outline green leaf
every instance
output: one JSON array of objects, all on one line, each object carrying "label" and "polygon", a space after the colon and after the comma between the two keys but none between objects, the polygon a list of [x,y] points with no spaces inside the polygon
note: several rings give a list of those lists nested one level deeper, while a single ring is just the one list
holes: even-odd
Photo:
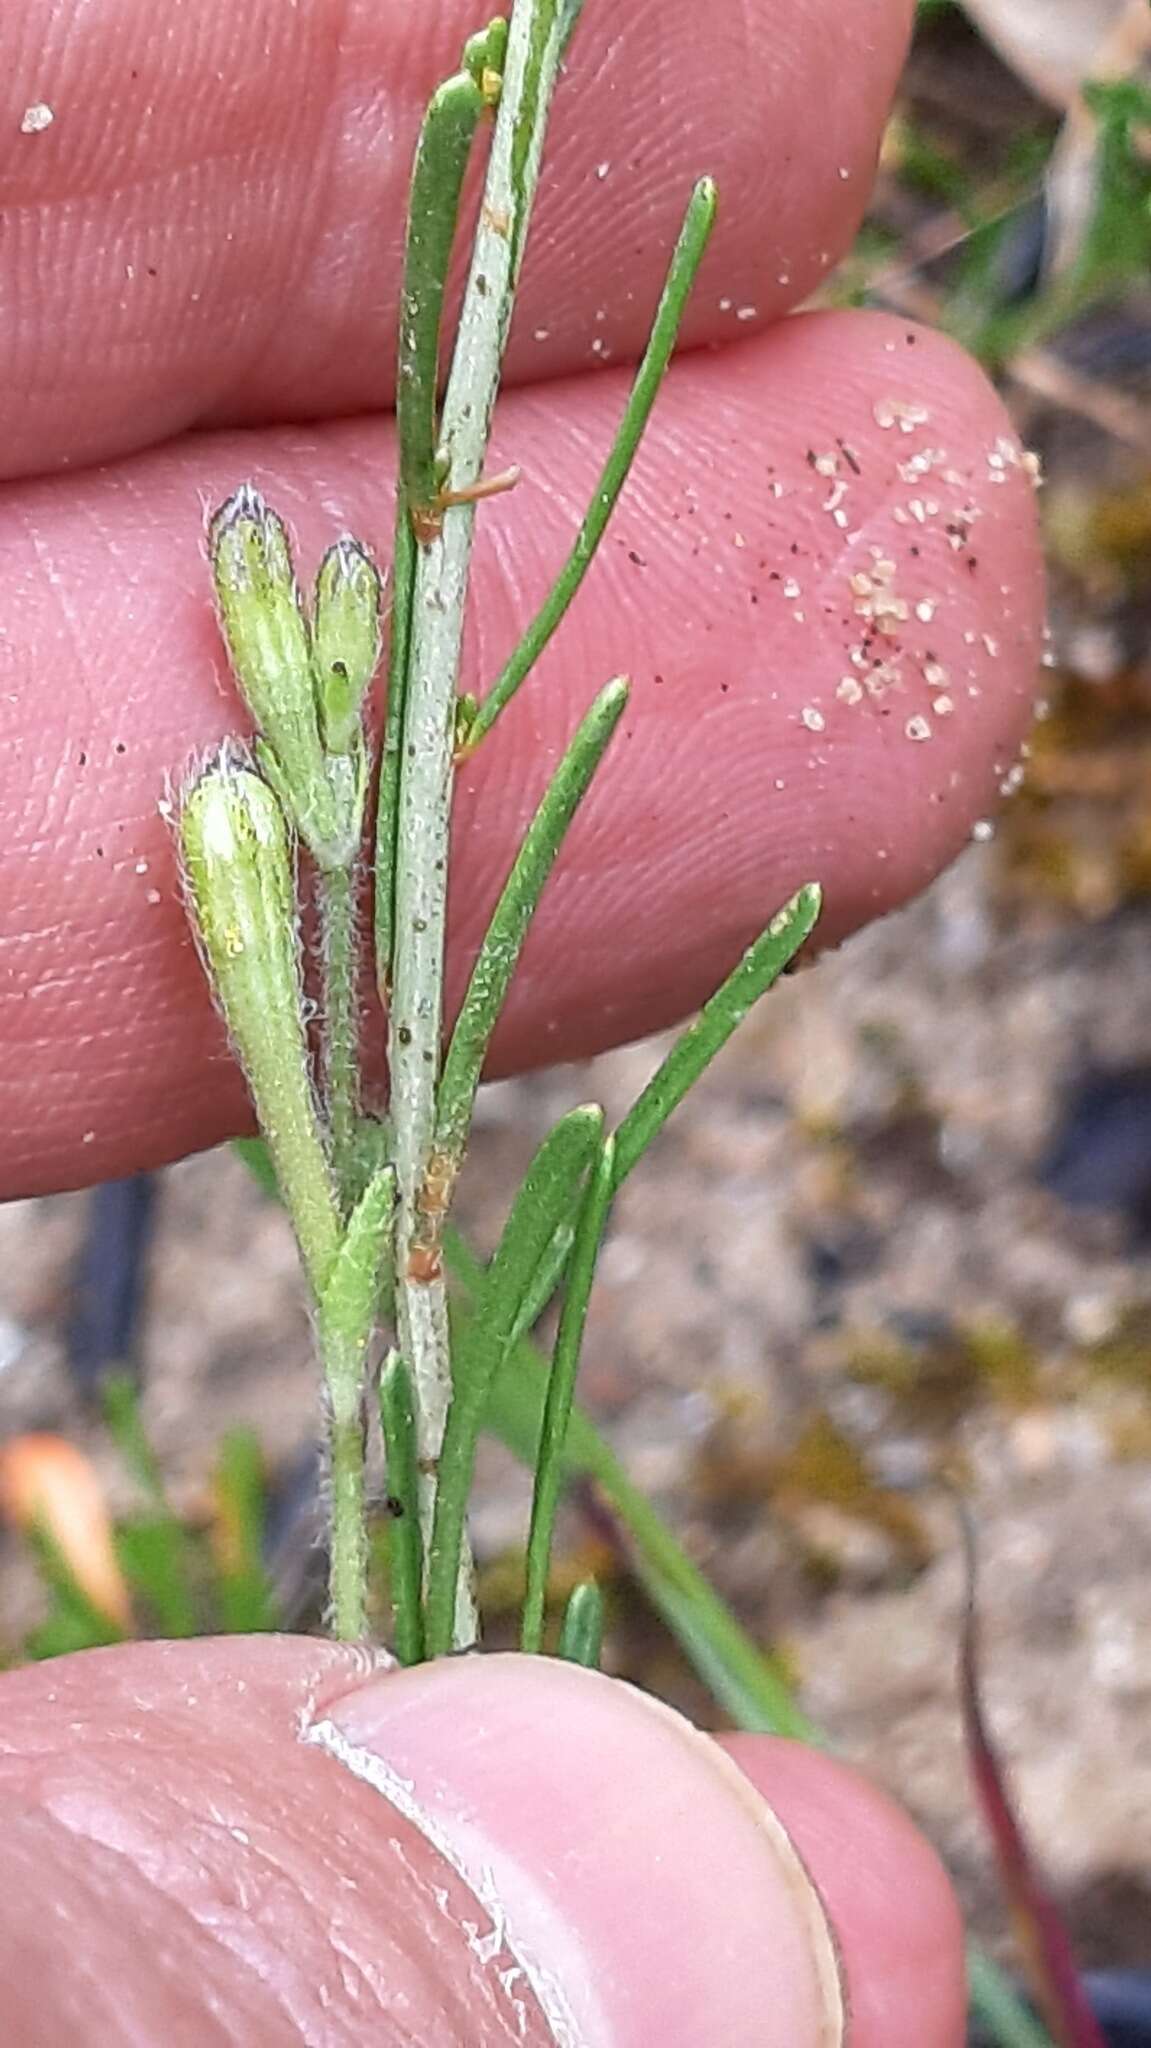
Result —
[{"label": "green leaf", "polygon": [[763,994],[773,985],[810,935],[819,915],[822,894],[817,884],[803,886],[747,951],[736,968],[704,1006],[695,1021],[686,1028],[622,1122],[617,1133],[616,1187],[625,1179],[668,1118]]},{"label": "green leaf", "polygon": [[413,1665],[425,1657],[425,1645],[422,1601],[423,1551],[420,1524],[414,1402],[410,1376],[402,1358],[393,1350],[381,1376],[379,1395],[380,1416],[387,1457],[387,1507],[391,1520],[389,1557],[395,1652],[402,1665]]},{"label": "green leaf", "polygon": [[144,1597],[161,1633],[187,1636],[198,1632],[194,1544],[187,1528],[170,1507],[158,1462],[143,1426],[137,1386],[127,1374],[111,1374],[104,1383],[101,1396],[105,1424],[127,1466],[148,1499],[149,1511],[116,1528],[114,1544],[130,1586]]},{"label": "green leaf", "polygon": [[476,1093],[492,1034],[520,957],[526,934],[570,823],[613,736],[628,699],[627,683],[620,678],[605,686],[582,721],[544,795],[515,858],[474,965],[444,1063],[437,1098],[436,1150],[456,1165],[463,1153]]},{"label": "green leaf", "polygon": [[[737,967],[679,1038],[621,1123],[616,1134],[614,1193],[659,1131],[761,996],[769,990],[811,933],[819,913],[822,892],[814,884],[801,889],[748,950]],[[535,1324],[555,1292],[571,1249],[572,1227],[566,1220],[549,1246],[525,1296],[515,1335],[520,1337]]]},{"label": "green leaf", "polygon": [[266,1490],[263,1459],[259,1441],[251,1429],[238,1428],[227,1431],[217,1451],[214,1479],[216,1518],[214,1530],[215,1584],[217,1610],[216,1625],[225,1632],[244,1633],[270,1631],[277,1625],[273,1592],[263,1565],[263,1537],[266,1508]]},{"label": "green leaf", "polygon": [[158,1463],[143,1426],[138,1387],[128,1373],[116,1372],[106,1375],[101,1388],[101,1404],[105,1423],[117,1448],[135,1479],[154,1504],[166,1506],[166,1498]]},{"label": "green leaf", "polygon": [[47,1616],[30,1634],[22,1648],[31,1661],[124,1641],[125,1632],[87,1593],[76,1578],[67,1559],[49,1529],[40,1520],[28,1530],[28,1540],[51,1600]]},{"label": "green leaf", "polygon": [[337,1406],[358,1400],[362,1385],[363,1360],[375,1320],[387,1229],[395,1202],[395,1174],[390,1164],[379,1169],[354,1209],[343,1234],[319,1300],[320,1349],[326,1365],[330,1393]]},{"label": "green leaf", "polygon": [[464,746],[468,752],[478,745],[540,657],[566,612],[591,563],[628,476],[674,348],[686,303],[712,229],[717,204],[714,182],[705,178],[698,182],[691,197],[644,354],[617,432],[569,557],[545,601],[476,714]]},{"label": "green leaf", "polygon": [[443,83],[432,97],[421,128],[411,182],[401,302],[396,411],[400,484],[408,510],[418,522],[431,520],[440,485],[437,461],[437,415],[443,302],[464,177],[474,136],[485,102],[476,78],[466,69]]},{"label": "green leaf", "polygon": [[580,19],[583,10],[584,0],[561,0],[560,25],[560,47],[561,59],[566,56],[568,46]]},{"label": "green leaf", "polygon": [[392,609],[389,643],[387,698],[377,801],[374,874],[374,938],[377,985],[385,1007],[391,994],[395,932],[395,893],[400,780],[403,762],[402,750],[406,708],[413,595],[417,548],[404,498],[398,498],[392,573]]},{"label": "green leaf", "polygon": [[541,1651],[554,1526],[563,1480],[564,1458],[583,1334],[597,1260],[614,1188],[614,1139],[607,1138],[591,1172],[575,1232],[558,1329],[549,1372],[538,1447],[526,1564],[526,1583],[520,1646],[526,1651]]},{"label": "green leaf", "polygon": [[[691,1630],[685,1647],[723,1707],[740,1727],[815,1740],[815,1733],[769,1658],[752,1641],[686,1554],[579,1407],[572,1410],[564,1454],[566,1473],[592,1479],[628,1534],[633,1569],[655,1607],[675,1631]],[[530,1470],[534,1468],[547,1390],[547,1364],[533,1345],[522,1339],[510,1351],[488,1397],[484,1423]],[[478,1339],[486,1269],[454,1231],[445,1240],[449,1271],[471,1298],[472,1306],[453,1303],[453,1329],[462,1352],[471,1355]]]},{"label": "green leaf", "polygon": [[601,1590],[594,1580],[587,1580],[576,1586],[569,1598],[562,1621],[557,1654],[562,1658],[592,1669],[600,1669],[604,1628],[604,1603]]},{"label": "green leaf", "polygon": [[264,1194],[275,1202],[282,1202],[282,1197],[275,1169],[266,1142],[260,1138],[239,1138],[232,1141],[231,1148],[248,1169]]},{"label": "green leaf", "polygon": [[118,1527],[115,1533],[115,1547],[121,1568],[132,1592],[145,1604],[157,1634],[169,1638],[191,1637],[202,1631],[191,1581],[191,1548],[187,1532],[167,1510],[132,1518]]},{"label": "green leaf", "polygon": [[439,1483],[428,1569],[426,1627],[428,1655],[444,1654],[452,1645],[457,1574],[477,1441],[492,1387],[505,1358],[525,1288],[561,1217],[578,1203],[580,1186],[601,1138],[603,1111],[586,1105],[569,1112],[544,1139],[515,1198],[497,1250],[484,1274],[466,1372],[457,1371],[439,1463]]}]

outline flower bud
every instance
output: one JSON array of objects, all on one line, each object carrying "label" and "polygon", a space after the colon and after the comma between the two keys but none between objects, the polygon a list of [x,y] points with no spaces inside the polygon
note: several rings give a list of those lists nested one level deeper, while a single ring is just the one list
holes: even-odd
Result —
[{"label": "flower bud", "polygon": [[180,819],[180,841],[192,910],[214,990],[239,1057],[314,1286],[327,1271],[339,1236],[325,1151],[312,1092],[303,1014],[294,868],[287,824],[275,792],[257,775],[224,753],[187,794]]},{"label": "flower bud", "polygon": [[277,796],[258,775],[224,755],[194,786],[183,804],[180,825],[181,843],[196,921],[216,986],[227,1011],[225,991],[253,973],[271,980],[259,991],[265,1007],[278,1009],[287,994],[296,1009],[295,894],[289,835]]},{"label": "flower bud", "polygon": [[313,663],[322,731],[328,748],[335,753],[348,753],[359,733],[364,700],[379,660],[381,577],[363,546],[355,540],[346,536],[326,552],[316,579],[313,622]]},{"label": "flower bud", "polygon": [[245,484],[220,508],[210,522],[209,543],[219,616],[241,693],[254,719],[270,762],[271,775],[292,819],[310,845],[329,834],[331,807],[325,787],[325,762],[317,721],[310,632],[295,576],[289,540],[283,523],[252,485]]}]

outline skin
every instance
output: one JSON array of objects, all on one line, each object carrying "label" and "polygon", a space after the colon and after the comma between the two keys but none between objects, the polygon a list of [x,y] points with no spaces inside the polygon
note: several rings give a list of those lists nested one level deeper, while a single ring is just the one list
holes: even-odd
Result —
[{"label": "skin", "polygon": [[[524,482],[481,517],[464,687],[483,687],[548,584],[605,449],[692,177],[714,171],[723,207],[685,337],[627,499],[560,640],[461,779],[449,981],[457,993],[493,897],[556,751],[600,681],[629,672],[633,703],[547,898],[496,1051],[496,1072],[578,1055],[670,1022],[703,997],[799,881],[823,881],[830,942],[925,886],[987,812],[1026,732],[1039,650],[1041,594],[1031,486],[998,403],[972,365],[939,338],[879,316],[827,312],[783,321],[852,239],[910,22],[906,0],[713,0],[705,38],[687,0],[588,0],[578,63],[561,97],[491,462],[520,464]],[[156,1164],[245,1128],[244,1102],[187,936],[160,798],[214,741],[241,728],[206,594],[201,513],[250,475],[293,522],[305,571],[343,527],[388,554],[387,334],[394,316],[404,181],[420,106],[478,16],[464,0],[181,2],[39,0],[0,18],[0,73],[7,82],[0,397],[0,673],[0,968],[2,1192],[37,1194]],[[961,1944],[954,1903],[931,1851],[878,1792],[830,1760],[757,1738],[725,1738],[727,1755],[630,1689],[553,1664],[484,1657],[399,1676],[316,1642],[263,1640],[121,1648],[11,1674],[0,1688],[0,1771],[6,1795],[0,2006],[13,2039],[112,2042],[554,2041],[557,1997],[597,2041],[724,2039],[811,2048],[837,2040],[829,1914],[858,2048],[945,2048],[962,2040]],[[892,638],[868,630],[865,575],[899,604]],[[865,637],[883,691],[836,695]],[[54,106],[52,126],[20,136],[20,114],[37,99]]]}]

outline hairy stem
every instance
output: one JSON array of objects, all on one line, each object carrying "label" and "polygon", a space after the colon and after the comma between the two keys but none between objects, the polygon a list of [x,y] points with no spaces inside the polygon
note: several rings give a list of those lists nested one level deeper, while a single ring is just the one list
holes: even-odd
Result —
[{"label": "hairy stem", "polygon": [[354,873],[349,866],[321,872],[316,879],[321,938],[322,995],[322,1091],[327,1111],[334,1177],[341,1206],[345,1214],[357,1194],[355,1154],[359,1112],[358,1005],[358,940]]},{"label": "hairy stem", "polygon": [[[413,574],[396,831],[389,1054],[397,1179],[396,1261],[398,1346],[412,1374],[425,1550],[430,1552],[440,1450],[452,1389],[447,1311],[439,1248],[440,1220],[428,1193],[442,1033],[445,914],[457,681],[475,509],[458,495],[480,482],[522,250],[538,172],[547,109],[559,62],[560,26],[557,0],[517,0],[511,16],[500,104],[440,431],[440,465],[448,504],[437,527],[421,532]],[[455,1638],[470,1641],[474,1620],[464,1599],[457,1606]]]},{"label": "hairy stem", "polygon": [[331,1506],[330,1626],[337,1641],[363,1641],[368,1633],[366,1607],[367,1555],[364,1472],[364,1428],[361,1404],[358,1395],[349,1400],[346,1391],[331,1389],[328,1434]]}]

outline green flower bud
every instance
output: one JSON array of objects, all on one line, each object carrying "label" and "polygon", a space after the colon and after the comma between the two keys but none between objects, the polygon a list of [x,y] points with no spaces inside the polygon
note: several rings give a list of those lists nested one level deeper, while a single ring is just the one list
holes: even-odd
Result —
[{"label": "green flower bud", "polygon": [[313,621],[313,661],[321,724],[327,747],[334,753],[348,753],[360,731],[363,703],[380,657],[381,576],[364,548],[355,540],[346,536],[326,552],[316,579]]},{"label": "green flower bud", "polygon": [[286,768],[301,754],[314,762],[319,753],[312,680],[310,635],[296,580],[290,545],[284,524],[250,483],[244,485],[217,510],[209,526],[209,545],[220,620],[240,689],[257,725]]},{"label": "green flower bud", "polygon": [[339,1227],[311,1081],[304,1023],[294,867],[289,831],[277,796],[262,779],[225,751],[188,793],[181,810],[179,837],[191,908],[211,981],[243,1069],[314,1286],[319,1291],[336,1250]]},{"label": "green flower bud", "polygon": [[284,524],[251,484],[244,484],[215,514],[209,527],[209,544],[219,617],[239,686],[267,750],[274,758],[276,787],[305,839],[324,838],[331,822],[324,786],[324,758],[317,720],[310,631],[296,580],[290,545]]},{"label": "green flower bud", "polygon": [[[353,729],[338,754],[327,754],[322,736],[311,632],[296,581],[288,535],[282,522],[251,484],[242,486],[214,515],[208,533],[219,616],[241,692],[259,730],[254,750],[261,770],[281,801],[285,813],[322,869],[336,869],[353,859],[361,835],[366,778],[365,752]],[[336,581],[353,583],[362,594],[365,578],[343,571]],[[355,657],[362,662],[364,633],[361,619]],[[346,596],[340,590],[340,611],[348,610]]]}]

